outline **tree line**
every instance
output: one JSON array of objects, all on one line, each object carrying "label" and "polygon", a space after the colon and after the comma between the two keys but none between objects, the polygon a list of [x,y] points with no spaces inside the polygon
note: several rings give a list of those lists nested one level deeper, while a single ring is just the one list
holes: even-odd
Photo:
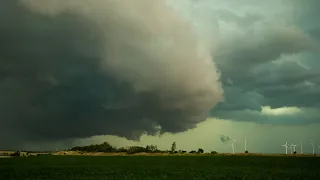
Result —
[{"label": "tree line", "polygon": [[[98,152],[117,153],[125,153],[129,154],[142,153],[172,153],[170,154],[178,153],[182,153],[180,154],[186,153],[190,153],[194,154],[198,153],[199,154],[204,153],[204,150],[202,148],[198,148],[198,150],[193,150],[189,152],[188,152],[184,150],[177,150],[176,142],[173,142],[170,149],[168,150],[160,150],[154,145],[147,145],[146,147],[138,146],[123,147],[119,148],[114,147],[107,142],[103,142],[105,143],[92,145],[84,146],[80,146],[74,147],[69,150],[73,151],[90,152]],[[212,150],[211,154],[217,154],[217,152]]]}]

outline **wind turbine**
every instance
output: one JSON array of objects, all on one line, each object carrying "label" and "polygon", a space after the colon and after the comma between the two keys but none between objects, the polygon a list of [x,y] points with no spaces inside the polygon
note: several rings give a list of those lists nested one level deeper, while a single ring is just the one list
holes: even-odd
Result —
[{"label": "wind turbine", "polygon": [[296,147],[297,145],[292,144],[293,149],[293,153],[296,153]]},{"label": "wind turbine", "polygon": [[286,141],[287,142],[283,145],[280,146],[286,147],[285,148],[285,154],[287,154],[288,146],[288,142]]},{"label": "wind turbine", "polygon": [[232,140],[232,147],[233,155],[235,152],[234,142],[237,140]]},{"label": "wind turbine", "polygon": [[315,147],[314,146],[315,144],[313,140],[312,139],[310,144],[312,145],[313,150],[313,154],[315,154],[315,148],[314,150]]},{"label": "wind turbine", "polygon": [[291,154],[293,154],[293,148],[292,150],[293,144],[290,144],[289,146]]},{"label": "wind turbine", "polygon": [[300,141],[300,146],[301,154],[303,154],[303,143],[304,142]]}]

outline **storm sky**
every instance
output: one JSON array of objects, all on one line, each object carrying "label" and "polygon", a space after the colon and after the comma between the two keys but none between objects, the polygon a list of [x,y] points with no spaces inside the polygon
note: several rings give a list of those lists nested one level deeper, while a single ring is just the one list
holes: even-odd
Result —
[{"label": "storm sky", "polygon": [[[302,139],[305,144],[306,152],[310,151],[310,139],[320,144],[320,61],[320,24],[318,20],[320,4],[318,0],[275,0],[265,1],[243,0],[148,0],[124,1],[102,0],[89,1],[83,0],[1,0],[0,5],[0,124],[3,129],[0,133],[0,148],[32,148],[39,149],[65,147],[73,145],[97,143],[108,141],[117,146],[154,144],[161,148],[170,148],[172,141],[177,141],[177,148],[190,150],[201,148],[223,152],[231,151],[230,139],[237,139],[236,148],[243,149],[243,138],[248,137],[248,151],[272,153],[283,152],[281,144],[287,141],[297,143]],[[141,137],[140,142],[133,142]]]}]

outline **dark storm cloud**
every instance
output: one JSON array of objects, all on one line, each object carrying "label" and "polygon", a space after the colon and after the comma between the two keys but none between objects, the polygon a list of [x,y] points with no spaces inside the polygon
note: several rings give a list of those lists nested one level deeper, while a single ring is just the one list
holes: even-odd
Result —
[{"label": "dark storm cloud", "polygon": [[248,109],[257,110],[261,110],[261,104],[263,103],[264,97],[260,94],[254,91],[246,91],[238,87],[235,87],[231,85],[226,84],[224,87],[224,93],[229,95],[227,97],[226,95],[223,103],[219,103],[216,107],[218,109],[223,109],[227,111],[239,110]]},{"label": "dark storm cloud", "polygon": [[176,133],[195,127],[197,123],[205,120],[207,113],[222,97],[222,92],[219,82],[219,76],[210,56],[204,51],[197,51],[198,40],[187,23],[180,19],[178,15],[165,5],[163,1],[149,1],[141,0],[132,2],[122,1],[95,1],[95,2],[67,0],[63,1],[41,0],[24,0],[20,1],[2,0],[0,6],[0,121],[1,128],[0,135],[1,146],[12,147],[19,147],[21,142],[31,142],[52,141],[87,137],[106,134],[122,136],[132,139],[138,139],[143,132],[152,133],[157,131],[156,126],[161,126],[161,131]]},{"label": "dark storm cloud", "polygon": [[[319,122],[319,117],[318,113],[320,108],[319,98],[320,96],[320,66],[319,41],[318,32],[320,24],[317,18],[320,14],[318,10],[320,7],[319,1],[286,1],[287,5],[294,8],[287,10],[283,9],[282,14],[275,15],[264,13],[259,14],[249,11],[244,11],[239,15],[232,11],[224,9],[216,11],[219,20],[228,24],[234,28],[234,34],[226,34],[222,39],[214,53],[217,65],[222,74],[222,81],[225,94],[225,101],[218,104],[217,108],[211,110],[211,115],[215,117],[243,121],[250,121],[259,123],[282,124],[305,124]],[[298,114],[292,114],[274,115],[262,113],[262,106],[270,106],[271,108],[292,107],[297,107],[302,109]],[[256,5],[257,8],[263,9],[263,5]],[[248,18],[250,13],[254,17]]]},{"label": "dark storm cloud", "polygon": [[[295,23],[297,24],[308,33],[312,37],[320,43],[320,24],[318,18],[320,15],[319,9],[320,7],[320,2],[316,0],[311,0],[307,2],[300,0],[294,0],[293,2],[295,3],[294,10]],[[318,45],[318,49],[320,48]]]},{"label": "dark storm cloud", "polygon": [[313,47],[313,43],[311,39],[299,29],[295,27],[286,27],[285,25],[269,23],[261,23],[261,29],[258,29],[256,34],[251,34],[245,35],[241,37],[237,37],[231,41],[221,45],[217,51],[215,55],[219,55],[220,58],[218,62],[221,67],[227,70],[233,71],[233,69],[230,65],[231,63],[235,65],[240,71],[244,71],[250,69],[251,71],[255,69],[253,66],[270,61],[275,60],[280,57],[281,54],[289,54],[303,52],[307,50],[311,50]]}]

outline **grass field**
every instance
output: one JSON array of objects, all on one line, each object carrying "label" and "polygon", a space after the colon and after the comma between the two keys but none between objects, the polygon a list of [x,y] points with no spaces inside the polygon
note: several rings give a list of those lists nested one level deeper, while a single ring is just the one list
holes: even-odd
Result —
[{"label": "grass field", "polygon": [[249,156],[100,156],[62,156],[44,155],[45,156],[4,158],[0,158],[0,180],[76,180],[113,180],[117,179],[122,180],[144,180],[148,179],[153,180],[167,179],[178,180],[182,179],[190,180],[229,179],[259,180],[268,179],[290,180],[303,179],[308,179],[313,180],[320,179],[320,158],[316,157],[305,157]]}]

